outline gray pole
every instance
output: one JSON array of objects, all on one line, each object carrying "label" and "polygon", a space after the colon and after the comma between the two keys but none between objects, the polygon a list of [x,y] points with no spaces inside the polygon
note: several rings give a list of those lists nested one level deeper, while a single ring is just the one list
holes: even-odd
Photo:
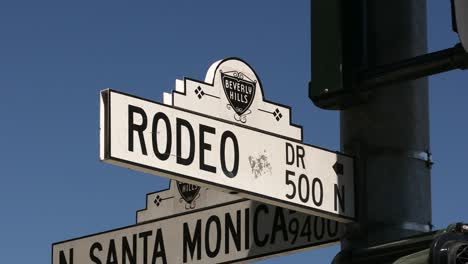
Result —
[{"label": "gray pole", "polygon": [[[376,90],[367,103],[341,111],[341,147],[344,152],[356,156],[357,206],[358,223],[349,226],[351,233],[342,243],[343,253],[361,249],[429,231],[431,220],[431,201],[430,168],[427,163],[419,159],[424,157],[425,152],[429,152],[429,131],[428,84],[427,78],[405,82]],[[426,0],[367,0],[366,25],[367,37],[364,57],[369,68],[424,54],[427,50],[426,9]]]}]

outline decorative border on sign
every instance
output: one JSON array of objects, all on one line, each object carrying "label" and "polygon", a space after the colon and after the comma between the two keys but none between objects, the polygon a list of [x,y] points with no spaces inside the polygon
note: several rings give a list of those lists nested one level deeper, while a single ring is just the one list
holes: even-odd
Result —
[{"label": "decorative border on sign", "polygon": [[[214,72],[218,72],[220,67],[225,61],[232,60],[236,60],[241,62],[245,64],[252,70],[254,74],[257,78],[257,82],[259,86],[261,93],[261,99],[263,102],[285,108],[289,110],[289,126],[299,128],[300,132],[300,138],[299,142],[303,143],[303,127],[292,123],[292,107],[279,103],[271,101],[265,99],[264,91],[263,90],[263,86],[259,77],[256,71],[252,68],[250,64],[239,58],[235,57],[229,57],[218,62],[218,64],[214,70]],[[184,88],[187,87],[187,81],[190,81],[213,87],[215,82],[216,74],[214,74],[211,83],[206,82],[187,77],[184,77]],[[175,90],[172,91],[172,97],[174,101],[174,93],[175,94],[187,96],[187,91],[185,88],[183,92]],[[173,100],[171,106],[178,109],[205,116],[205,115],[192,111],[188,109],[178,107],[174,105],[174,102]],[[268,132],[271,134],[285,138],[289,140],[298,141],[296,138],[286,137],[284,135]],[[248,126],[238,123],[234,125],[245,127],[251,129],[255,129],[255,127]],[[256,131],[269,132],[262,130],[258,130]],[[212,96],[219,99],[221,98],[214,96]],[[214,119],[220,120],[218,117]],[[143,99],[142,97],[138,99]],[[209,118],[214,118],[213,116]]]},{"label": "decorative border on sign", "polygon": [[279,122],[282,118],[283,116],[280,110],[278,109],[280,108],[276,108],[274,112],[273,110],[272,112],[266,110],[260,109],[257,110],[270,114],[272,114],[275,119]]},{"label": "decorative border on sign", "polygon": [[195,88],[195,93],[197,97],[201,100],[205,95],[208,96],[218,99],[220,99],[220,97],[207,93],[205,93],[203,89],[199,86],[198,86],[196,90]]}]

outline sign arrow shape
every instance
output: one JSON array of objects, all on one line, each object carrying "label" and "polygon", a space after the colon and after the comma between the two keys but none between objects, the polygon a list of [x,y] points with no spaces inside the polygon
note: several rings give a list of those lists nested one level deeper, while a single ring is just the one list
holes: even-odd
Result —
[{"label": "sign arrow shape", "polygon": [[343,175],[344,173],[344,168],[343,164],[342,164],[338,162],[336,162],[333,166],[333,168],[337,175]]}]

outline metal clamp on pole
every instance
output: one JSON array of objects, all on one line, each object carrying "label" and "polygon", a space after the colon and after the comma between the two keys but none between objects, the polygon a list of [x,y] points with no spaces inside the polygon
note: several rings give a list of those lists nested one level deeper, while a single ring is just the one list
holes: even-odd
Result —
[{"label": "metal clamp on pole", "polygon": [[369,154],[371,154],[374,156],[390,156],[407,157],[413,159],[419,160],[425,163],[428,169],[429,168],[430,169],[434,163],[432,157],[432,153],[428,150],[425,151],[409,150],[395,148],[391,148],[373,147],[368,150]]},{"label": "metal clamp on pole", "polygon": [[409,151],[408,153],[408,157],[409,157],[420,160],[425,162],[427,167],[430,168],[431,168],[434,163],[432,159],[432,153],[429,151],[421,152],[420,150],[419,152],[415,151]]}]

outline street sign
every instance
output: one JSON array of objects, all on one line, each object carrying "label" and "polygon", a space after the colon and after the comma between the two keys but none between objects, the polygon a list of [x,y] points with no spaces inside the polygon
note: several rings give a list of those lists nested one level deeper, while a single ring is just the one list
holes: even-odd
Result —
[{"label": "street sign", "polygon": [[[244,199],[237,196],[223,193],[189,184],[172,181],[170,190],[147,194],[147,209],[137,212],[137,225],[122,228],[53,244],[52,264],[93,263],[216,263],[243,263],[336,244],[343,233],[343,227],[337,222]],[[187,199],[187,191],[197,193],[193,199]]]},{"label": "street sign", "polygon": [[459,35],[462,44],[466,52],[468,52],[468,1],[466,0],[454,0],[454,6],[456,25],[456,29]]},{"label": "street sign", "polygon": [[229,59],[215,63],[209,70],[205,82],[188,79],[176,82],[176,90],[171,94],[165,94],[163,104],[112,90],[104,90],[101,94],[101,161],[181,181],[225,191],[236,192],[243,197],[343,222],[349,222],[355,220],[353,158],[342,154],[302,143],[302,128],[291,124],[290,108],[264,100],[264,95],[259,78],[246,63],[238,59]]}]

